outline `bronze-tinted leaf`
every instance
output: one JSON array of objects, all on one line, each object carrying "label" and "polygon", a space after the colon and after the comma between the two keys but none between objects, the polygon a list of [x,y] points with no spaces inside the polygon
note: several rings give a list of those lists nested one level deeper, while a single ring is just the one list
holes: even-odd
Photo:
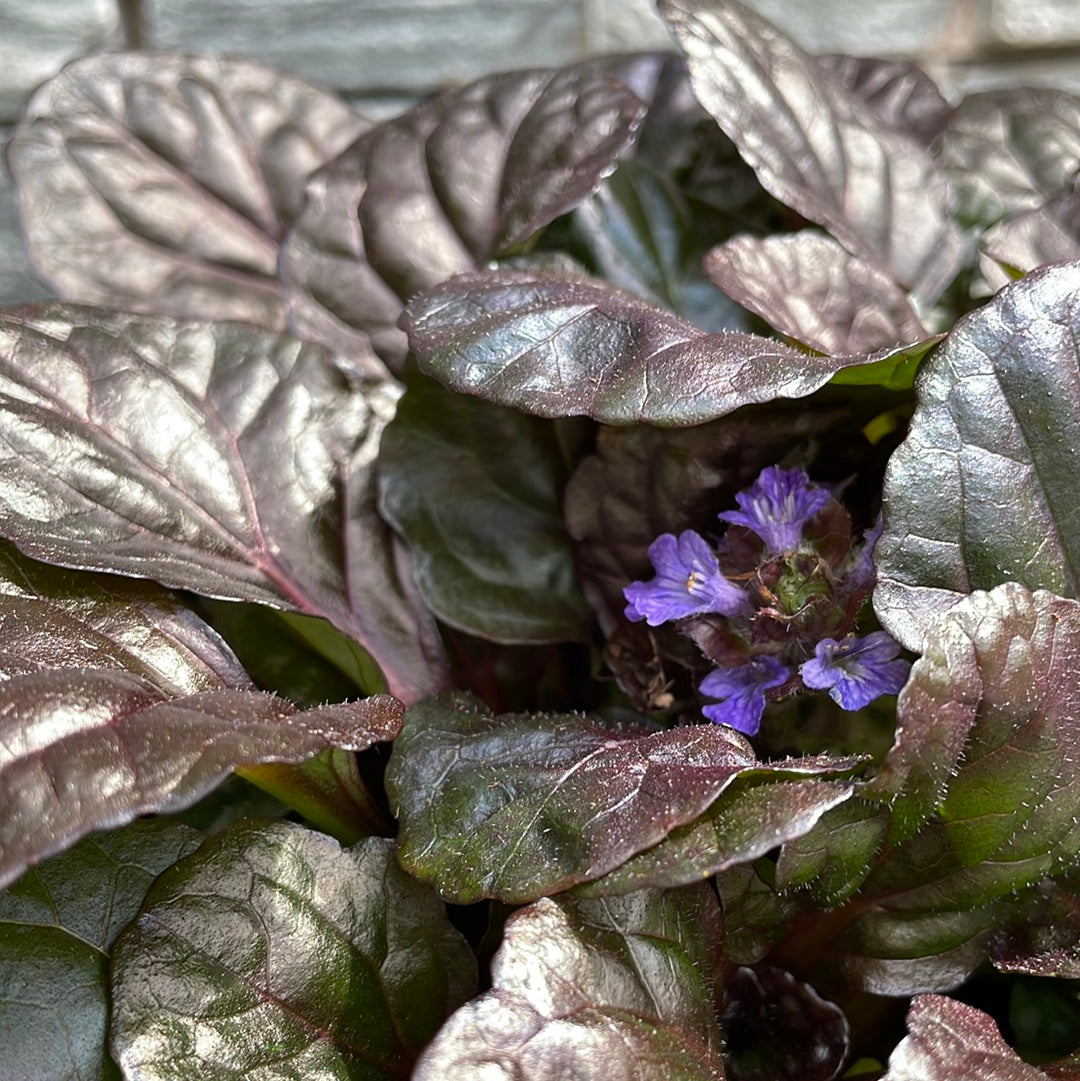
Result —
[{"label": "bronze-tinted leaf", "polygon": [[885,528],[874,554],[880,577],[873,601],[880,620],[895,638],[916,651],[936,617],[973,590],[988,589],[1010,579],[1063,596],[1076,596],[1080,583],[1080,491],[1074,481],[1080,468],[1080,302],[1080,262],[1043,268],[1004,290],[988,304],[960,320],[924,366],[915,385],[919,400],[905,443],[892,455],[884,484]]},{"label": "bronze-tinted leaf", "polygon": [[494,1081],[527,1078],[531,1081],[607,1081],[631,1077],[638,1081],[724,1081],[711,985],[718,969],[719,913],[713,893],[705,884],[680,890],[644,891],[620,898],[591,902],[544,899],[515,913],[506,924],[504,939],[492,965],[492,989],[454,1013],[419,1061],[414,1081],[471,1081],[481,1075]]},{"label": "bronze-tinted leaf", "polygon": [[393,412],[398,389],[384,382],[358,380],[321,347],[238,324],[192,324],[48,303],[0,316],[0,514],[3,533],[36,558],[69,566],[135,575],[214,596],[264,603],[324,616],[366,648],[380,665],[391,691],[410,701],[441,683],[441,664],[431,618],[416,597],[391,532],[375,511],[373,463],[382,429]]},{"label": "bronze-tinted leaf", "polygon": [[896,281],[924,301],[932,302],[950,282],[963,260],[962,237],[950,218],[945,177],[919,142],[892,127],[853,90],[751,9],[733,0],[661,0],[660,9],[688,58],[695,93],[753,167],[765,189],[808,219],[822,225],[853,252],[887,270]]},{"label": "bronze-tinted leaf", "polygon": [[[758,762],[747,740],[729,728],[697,724],[658,732],[581,715],[495,715],[467,695],[449,695],[427,700],[407,711],[404,730],[394,747],[387,777],[388,791],[400,822],[399,844],[402,863],[413,875],[434,883],[441,894],[462,904],[489,896],[513,902],[530,900],[600,878],[662,841],[680,826],[697,821],[740,775],[770,783],[807,778],[806,792],[786,792],[769,814],[754,818],[760,808],[753,799],[739,805],[745,817],[729,852],[715,830],[705,856],[720,867],[726,856],[749,859],[781,842],[786,826],[778,821],[786,811],[808,828],[824,808],[846,797],[843,785],[813,784],[814,778],[842,776],[859,764],[857,760],[824,758]],[[689,881],[708,873],[693,851],[672,873],[672,881]],[[634,878],[617,886],[619,893],[642,884]]]},{"label": "bronze-tinted leaf", "polygon": [[405,300],[453,274],[470,269],[513,247],[588,195],[629,142],[646,109],[634,93],[606,72],[594,69],[532,70],[494,76],[439,96],[377,126],[313,178],[307,190],[307,206],[283,248],[281,268],[295,328],[352,356],[377,355],[398,371],[408,347],[396,324]]},{"label": "bronze-tinted leaf", "polygon": [[164,54],[108,53],[85,57],[69,65],[32,96],[8,149],[8,160],[18,188],[21,220],[32,260],[42,275],[66,298],[190,318],[239,319],[282,330],[285,310],[276,276],[278,242],[301,208],[304,183],[310,173],[343,149],[368,126],[349,107],[323,90],[250,62]]},{"label": "bronze-tinted leaf", "polygon": [[417,297],[408,306],[402,321],[421,369],[455,390],[546,417],[586,415],[607,424],[699,425],[752,403],[806,396],[824,385],[840,369],[878,359],[884,354],[829,357],[813,355],[771,339],[743,333],[707,333],[657,307],[596,280],[550,273],[505,270],[459,275]]},{"label": "bronze-tinted leaf", "polygon": [[822,232],[804,231],[760,238],[744,234],[712,249],[706,256],[706,269],[713,282],[730,297],[761,317],[783,335],[828,355],[867,353],[921,340],[928,336],[901,287],[883,270],[846,251],[840,244]]}]

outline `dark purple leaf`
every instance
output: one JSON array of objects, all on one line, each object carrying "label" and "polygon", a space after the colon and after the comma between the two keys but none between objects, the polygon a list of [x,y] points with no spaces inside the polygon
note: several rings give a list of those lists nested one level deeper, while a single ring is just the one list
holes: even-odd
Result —
[{"label": "dark purple leaf", "polygon": [[387,696],[300,712],[281,699],[255,691],[219,637],[165,591],[147,583],[69,572],[31,563],[6,547],[0,550],[0,673],[4,678],[4,708],[0,723],[0,885],[11,881],[31,864],[66,847],[89,831],[117,826],[143,813],[176,810],[190,805],[221,782],[235,766],[257,762],[301,762],[331,746],[356,750],[395,736],[400,726],[400,704]]},{"label": "dark purple leaf", "polygon": [[382,440],[379,459],[380,508],[385,518],[405,537],[413,559],[417,585],[428,606],[442,621],[478,636],[502,642],[543,642],[588,639],[589,610],[577,584],[574,557],[560,508],[567,473],[552,423],[450,392],[428,378],[409,375],[406,393]]},{"label": "dark purple leaf", "polygon": [[633,1078],[637,1081],[724,1081],[720,1041],[711,992],[719,945],[719,913],[712,891],[703,884],[681,890],[651,891],[595,902],[543,899],[511,916],[492,966],[492,989],[454,1014],[419,1061],[414,1081],[446,1081],[484,1076],[550,1081],[609,1081],[614,1078]]},{"label": "dark purple leaf", "polygon": [[884,482],[885,530],[874,551],[879,577],[873,604],[883,624],[903,645],[916,650],[936,617],[974,589],[988,589],[1008,579],[1065,596],[1076,596],[1080,577],[1080,491],[1074,481],[1080,467],[1080,384],[1076,338],[1080,335],[1080,263],[1040,269],[1004,290],[988,304],[962,319],[924,365],[916,385],[919,402],[906,440],[892,457]]},{"label": "dark purple leaf", "polygon": [[991,286],[999,288],[1018,277],[1048,263],[1070,261],[1080,258],[1080,194],[1077,190],[1077,179],[1073,178],[1068,190],[1051,198],[1041,206],[1002,221],[987,231],[983,241],[983,263],[990,259],[998,266],[984,267],[984,272]]},{"label": "dark purple leaf", "polygon": [[69,65],[31,98],[9,147],[8,160],[18,188],[22,224],[32,260],[45,279],[66,298],[190,318],[246,320],[275,329],[283,328],[285,311],[276,273],[279,240],[300,209],[307,176],[353,141],[368,125],[348,107],[324,91],[250,62],[163,54],[117,53],[85,57]]},{"label": "dark purple leaf", "polygon": [[357,750],[396,736],[400,705],[387,696],[299,712],[282,700],[260,692],[223,688],[174,699],[142,678],[121,670],[50,669],[9,679],[5,685],[5,710],[0,727],[0,884],[11,882],[31,863],[59,851],[90,830],[114,827],[145,813],[174,811],[192,805],[240,764],[264,761],[302,761],[331,746]]},{"label": "dark purple leaf", "polygon": [[253,601],[324,616],[367,649],[379,664],[392,692],[410,701],[440,684],[442,668],[430,617],[416,598],[389,529],[375,512],[373,463],[382,428],[392,414],[397,390],[386,383],[357,380],[320,347],[237,324],[191,324],[52,304],[18,310],[0,318],[0,509],[4,532],[30,555],[50,562],[139,576],[214,596]]},{"label": "dark purple leaf", "polygon": [[891,1054],[888,1071],[882,1081],[1046,1081],[1047,1075],[1037,1068],[1024,1062],[1002,1038],[992,1018],[976,1008],[943,996],[926,994],[915,997],[907,1016],[908,1034]]},{"label": "dark purple leaf", "polygon": [[925,638],[924,651],[900,697],[897,741],[882,770],[864,792],[892,803],[896,845],[877,863],[856,900],[855,921],[843,937],[842,948],[855,958],[850,966],[869,989],[888,994],[948,988],[959,983],[983,957],[990,932],[1008,924],[1010,897],[1018,894],[1020,911],[1036,912],[1035,898],[1021,892],[1075,861],[1080,849],[1080,832],[1075,811],[1080,794],[1080,736],[1074,721],[1080,710],[1080,603],[1008,583],[989,593],[976,593],[953,608]]},{"label": "dark purple leaf", "polygon": [[780,333],[823,353],[837,355],[864,353],[918,341],[928,336],[903,291],[885,271],[848,252],[828,235],[812,231],[758,238],[744,234],[710,250],[704,266],[713,282],[730,297],[764,319]]},{"label": "dark purple leaf", "polygon": [[331,839],[293,824],[245,821],[232,826],[156,880],[139,917],[120,938],[114,951],[112,1050],[126,1077],[168,1079],[229,1076],[402,1079],[409,1078],[412,1063],[449,1013],[476,992],[476,960],[433,894],[398,869],[390,840],[370,838],[346,850]]},{"label": "dark purple leaf", "polygon": [[853,252],[887,270],[896,281],[926,302],[932,302],[951,281],[964,257],[960,234],[949,218],[945,179],[923,147],[885,122],[863,98],[757,14],[733,0],[662,0],[659,7],[687,56],[696,95],[738,147],[768,191],[809,220],[822,225]]},{"label": "dark purple leaf", "polygon": [[952,183],[957,215],[962,221],[986,228],[1004,218],[1034,210],[1065,190],[1080,164],[1080,97],[1052,88],[1009,88],[974,94],[964,99],[954,112],[937,146],[937,158]]},{"label": "dark purple leaf", "polygon": [[405,299],[455,273],[468,270],[515,246],[589,194],[631,139],[646,110],[636,95],[606,72],[572,68],[561,70],[533,70],[494,76],[442,95],[372,129],[310,181],[306,208],[283,248],[281,266],[293,323],[304,334],[327,342],[351,357],[375,354],[398,370],[408,347],[396,325]]},{"label": "dark purple leaf", "polygon": [[721,1023],[725,1036],[725,1063],[728,1081],[832,1081],[840,1072],[848,1055],[849,1033],[847,1018],[839,1007],[821,998],[813,988],[774,966],[764,965],[756,968],[742,967],[736,970],[725,984]]},{"label": "dark purple leaf", "polygon": [[0,896],[0,1044],[3,1048],[3,1071],[8,1078],[41,1081],[111,1081],[119,1076],[106,1048],[109,998],[109,957],[115,940],[125,924],[135,917],[153,878],[201,844],[203,835],[180,824],[157,821],[134,823],[123,829],[88,838],[28,873]]},{"label": "dark purple leaf", "polygon": [[816,62],[840,81],[842,85],[862,99],[889,127],[913,137],[928,146],[947,124],[953,109],[930,77],[914,63],[905,60],[847,56],[840,53],[815,56]]},{"label": "dark purple leaf", "polygon": [[598,281],[546,273],[503,270],[488,273],[458,275],[410,302],[402,321],[421,369],[452,389],[543,416],[586,415],[608,424],[699,425],[745,405],[781,397],[803,397],[822,387],[839,369],[882,357],[818,357],[763,337],[740,333],[709,334],[641,300]]},{"label": "dark purple leaf", "polygon": [[[488,896],[514,902],[529,900],[602,877],[704,813],[739,775],[781,780],[848,773],[858,762],[850,759],[805,759],[760,764],[746,740],[728,728],[698,725],[657,732],[642,727],[616,726],[582,715],[494,715],[474,699],[459,694],[428,700],[408,710],[402,735],[394,745],[386,785],[400,826],[399,847],[403,866],[418,877],[433,882],[442,895],[463,904]],[[761,836],[740,836],[738,842],[755,855],[775,845],[775,820],[760,823]],[[841,786],[822,801],[828,805],[846,796]],[[788,798],[788,809],[798,809],[799,797]],[[803,808],[810,822],[820,812]],[[713,846],[724,842],[710,831]]]}]

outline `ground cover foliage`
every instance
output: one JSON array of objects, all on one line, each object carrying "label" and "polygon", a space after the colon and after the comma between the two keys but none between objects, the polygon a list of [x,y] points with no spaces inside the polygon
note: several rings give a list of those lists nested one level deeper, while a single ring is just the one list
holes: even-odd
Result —
[{"label": "ground cover foliage", "polygon": [[34,94],[7,150],[29,253],[57,298],[0,314],[0,1075],[51,1079],[465,1079],[1025,1081],[1080,1078],[1080,341],[1080,98],[1049,89],[993,91],[953,103],[912,63],[810,54],[734,0],[659,0],[677,51],[600,58],[566,68],[495,74],[373,123],[321,89],[241,60],[125,52],[77,60]]}]

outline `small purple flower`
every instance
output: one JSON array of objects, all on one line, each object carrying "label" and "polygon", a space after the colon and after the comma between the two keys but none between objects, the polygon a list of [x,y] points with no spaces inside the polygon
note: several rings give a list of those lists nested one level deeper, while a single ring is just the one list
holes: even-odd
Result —
[{"label": "small purple flower", "polygon": [[882,694],[897,694],[906,681],[910,666],[906,660],[897,659],[901,646],[885,631],[876,631],[864,637],[847,636],[839,642],[828,637],[818,643],[814,657],[801,665],[800,674],[804,684],[809,688],[829,691],[830,697],[845,710],[858,710]]},{"label": "small purple flower", "polygon": [[756,735],[765,706],[765,691],[784,684],[790,676],[790,670],[772,655],[762,654],[735,668],[714,670],[699,685],[700,692],[709,697],[723,699],[719,703],[703,706],[702,712],[706,718],[715,723],[727,725],[749,736]]},{"label": "small purple flower", "polygon": [[715,613],[730,616],[749,612],[751,605],[745,593],[726,579],[721,572],[715,555],[705,540],[693,530],[687,530],[678,535],[662,534],[649,546],[648,555],[657,575],[649,582],[637,581],[624,588],[624,595],[628,603],[624,613],[632,621],[645,620],[651,627],[693,615]]},{"label": "small purple flower", "polygon": [[722,512],[717,516],[722,520],[748,528],[760,537],[771,554],[777,555],[793,551],[799,546],[805,522],[826,505],[830,498],[828,490],[812,485],[805,471],[800,468],[786,470],[773,466],[764,469],[749,488],[735,495],[740,510]]}]

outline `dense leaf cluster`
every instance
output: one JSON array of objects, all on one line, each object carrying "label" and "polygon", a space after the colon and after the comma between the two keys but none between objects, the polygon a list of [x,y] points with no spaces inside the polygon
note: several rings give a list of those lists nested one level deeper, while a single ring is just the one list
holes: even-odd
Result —
[{"label": "dense leaf cluster", "polygon": [[[1050,90],[993,91],[950,104],[920,69],[898,61],[811,56],[736,0],[659,0],[680,50],[495,75],[373,124],[321,90],[246,62],[139,53],[92,56],[70,66],[34,94],[7,150],[29,252],[57,299],[0,313],[0,1075],[49,1079],[497,1079],[1017,1081],[1080,1077],[1080,222],[1080,98]],[[840,636],[854,626],[889,654],[800,654],[806,687],[835,687],[840,662],[890,665],[885,697],[773,694],[752,736],[702,719],[701,685],[738,649],[783,656],[826,572],[848,583]],[[807,553],[768,549],[769,523],[747,494],[758,477],[800,477]],[[671,608],[675,566],[726,583],[740,603]],[[627,587],[649,580],[662,547],[669,579],[662,619],[627,618]],[[721,615],[762,616],[740,641]],[[754,573],[738,574],[755,528]]]}]

